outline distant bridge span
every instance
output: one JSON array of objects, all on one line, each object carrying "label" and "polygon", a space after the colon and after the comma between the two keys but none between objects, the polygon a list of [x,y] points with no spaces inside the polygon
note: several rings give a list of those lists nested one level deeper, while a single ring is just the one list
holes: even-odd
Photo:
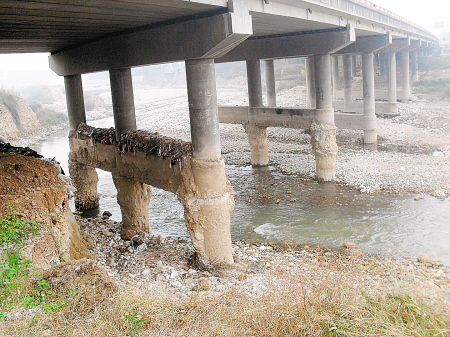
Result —
[{"label": "distant bridge span", "polygon": [[[177,193],[185,209],[186,223],[199,256],[215,264],[233,264],[230,231],[230,214],[234,206],[233,191],[226,177],[220,145],[219,122],[242,124],[249,138],[252,165],[267,166],[269,159],[266,130],[269,125],[310,129],[312,150],[315,156],[317,179],[334,181],[336,152],[336,127],[364,130],[364,143],[377,143],[376,113],[397,113],[397,98],[407,102],[410,98],[410,77],[418,81],[418,56],[437,46],[437,37],[415,24],[367,0],[29,0],[1,0],[0,5],[0,53],[49,52],[49,65],[57,74],[64,76],[70,127],[71,153],[69,165],[76,188],[76,205],[80,210],[98,206],[96,166],[112,171],[123,216],[122,238],[128,239],[139,230],[148,230],[148,204],[150,196],[147,184],[153,184]],[[185,144],[145,133],[137,133],[131,73],[131,67],[171,62],[185,60],[192,144]],[[115,126],[115,130],[95,130],[85,126],[86,121],[81,74],[109,70]],[[307,57],[308,108],[304,109],[281,108],[276,105],[274,59]],[[249,98],[249,107],[217,107],[214,63],[246,61]],[[363,103],[352,101],[352,79],[355,69],[356,55],[362,55]],[[387,74],[388,89],[383,93],[374,90],[374,57],[376,53],[381,70]],[[267,104],[263,105],[260,61],[264,59],[267,96]],[[401,88],[397,88],[396,53],[401,53],[402,73]],[[338,89],[340,58],[343,63],[344,90],[342,94]],[[333,102],[332,98],[342,97],[344,102]],[[333,107],[345,111],[335,115]],[[386,101],[375,102],[376,98]]]}]

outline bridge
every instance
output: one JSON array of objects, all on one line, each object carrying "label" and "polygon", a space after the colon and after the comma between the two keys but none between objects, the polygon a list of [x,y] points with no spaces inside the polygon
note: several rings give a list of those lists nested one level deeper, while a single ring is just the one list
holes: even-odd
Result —
[{"label": "bridge", "polygon": [[[76,189],[76,209],[90,209],[98,206],[96,167],[112,172],[123,220],[122,238],[128,239],[140,230],[148,230],[148,205],[151,193],[149,185],[160,187],[177,194],[185,209],[186,222],[194,246],[201,257],[216,265],[233,263],[230,230],[230,215],[234,205],[233,190],[227,179],[220,145],[219,122],[243,124],[249,138],[252,165],[268,166],[269,158],[266,128],[272,126],[309,129],[316,162],[316,175],[318,180],[331,181],[335,178],[336,140],[336,127],[364,130],[364,143],[371,144],[377,143],[377,126],[376,115],[396,113],[398,100],[410,100],[410,81],[418,80],[418,55],[436,47],[438,42],[434,35],[415,24],[367,0],[35,0],[26,1],[3,0],[0,4],[0,53],[47,52],[51,69],[64,78],[69,119],[71,148],[69,167]],[[185,61],[192,142],[186,143],[143,131],[137,131],[132,84],[131,67]],[[95,129],[86,125],[86,120],[81,74],[109,70],[115,129]],[[276,102],[274,59],[306,57],[308,100],[306,109],[279,107]],[[219,107],[217,103],[214,63],[246,61],[249,99],[249,107]],[[352,78],[355,74],[355,61],[361,56],[362,62],[363,93],[352,92]],[[387,77],[387,89],[376,92],[374,82],[374,62]],[[267,105],[262,104],[261,59],[265,68]],[[401,53],[401,85],[397,88],[396,59]],[[340,61],[343,69],[344,91],[338,91]],[[353,98],[363,98],[363,103],[357,102]],[[333,102],[333,97],[345,100]]]}]

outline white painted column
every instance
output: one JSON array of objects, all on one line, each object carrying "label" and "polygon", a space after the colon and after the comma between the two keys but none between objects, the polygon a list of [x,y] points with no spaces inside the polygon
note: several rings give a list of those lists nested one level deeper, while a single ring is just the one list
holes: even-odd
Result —
[{"label": "white painted column", "polygon": [[351,55],[344,55],[343,58],[344,83],[344,109],[347,110],[350,105],[352,101],[352,59]]},{"label": "white painted column", "polygon": [[265,60],[265,78],[266,86],[267,102],[267,106],[273,108],[277,107],[276,106],[276,97],[275,80],[274,61],[272,60]]},{"label": "white painted column", "polygon": [[402,101],[404,102],[408,102],[410,98],[411,94],[410,89],[410,80],[409,59],[409,52],[403,52],[401,53],[402,61]]},{"label": "white painted column", "polygon": [[305,62],[306,72],[307,94],[307,108],[315,108],[316,100],[316,89],[315,80],[314,55],[310,55],[306,58]]}]

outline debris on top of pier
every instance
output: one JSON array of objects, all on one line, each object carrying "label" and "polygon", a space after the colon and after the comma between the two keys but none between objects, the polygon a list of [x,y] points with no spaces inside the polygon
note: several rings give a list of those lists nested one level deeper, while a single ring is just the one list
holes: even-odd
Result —
[{"label": "debris on top of pier", "polygon": [[115,128],[94,128],[82,123],[79,126],[76,132],[79,138],[89,138],[94,143],[100,143],[104,145],[115,145],[122,152],[134,152],[137,150],[141,151],[149,155],[153,155],[165,157],[170,157],[172,161],[177,161],[186,156],[192,156],[192,146],[191,142],[186,142],[181,140],[163,136],[158,134],[140,130],[134,131],[129,131],[126,133],[121,135],[120,141],[116,141]]},{"label": "debris on top of pier", "polygon": [[4,153],[13,154],[13,153],[36,158],[43,158],[43,156],[39,154],[35,151],[28,147],[17,147],[13,146],[9,143],[0,142],[0,153]]}]

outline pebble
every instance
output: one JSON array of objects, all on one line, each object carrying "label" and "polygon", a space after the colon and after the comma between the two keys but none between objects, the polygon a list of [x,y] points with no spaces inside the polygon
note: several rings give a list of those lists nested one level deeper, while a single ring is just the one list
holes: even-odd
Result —
[{"label": "pebble", "polygon": [[418,262],[423,263],[430,262],[430,261],[429,257],[425,254],[421,254],[418,258]]},{"label": "pebble", "polygon": [[107,229],[103,229],[102,232],[103,235],[109,237],[114,234]]},{"label": "pebble", "polygon": [[356,247],[356,244],[350,242],[346,242],[343,244],[343,248],[347,249],[351,249]]},{"label": "pebble", "polygon": [[151,270],[148,268],[147,268],[143,270],[142,273],[143,276],[147,276],[151,274]]}]

